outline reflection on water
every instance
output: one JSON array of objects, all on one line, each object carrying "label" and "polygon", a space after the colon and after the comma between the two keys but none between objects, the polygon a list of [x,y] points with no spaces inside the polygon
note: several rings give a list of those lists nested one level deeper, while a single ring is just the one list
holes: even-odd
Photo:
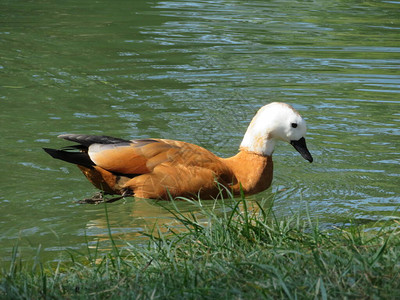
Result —
[{"label": "reflection on water", "polygon": [[[290,146],[279,144],[274,154],[274,180],[270,189],[253,197],[254,201],[274,199],[274,210],[279,217],[296,213],[303,204],[308,206],[311,216],[319,218],[321,223],[347,223],[349,218],[372,222],[384,218],[399,217],[400,113],[400,47],[398,40],[400,25],[400,4],[395,1],[266,1],[152,1],[113,1],[70,1],[62,4],[45,0],[33,2],[6,1],[1,5],[0,50],[0,124],[3,129],[0,139],[1,190],[0,199],[1,218],[0,253],[6,260],[18,240],[22,250],[32,254],[40,244],[45,258],[58,259],[64,249],[84,250],[88,245],[93,246],[98,238],[108,240],[108,234],[104,206],[77,205],[72,202],[89,196],[94,190],[76,168],[50,159],[40,148],[66,146],[56,136],[62,133],[106,134],[124,138],[158,137],[182,140],[198,144],[224,157],[234,155],[248,124],[256,109],[272,101],[290,102],[308,120],[308,146],[315,159],[313,164],[306,164]],[[115,236],[139,242],[145,238],[143,232],[175,222],[168,210],[157,202],[130,199],[108,205],[111,229]],[[197,213],[195,206],[180,202],[178,206],[182,211]]]},{"label": "reflection on water", "polygon": [[[243,201],[237,201],[230,199],[220,199],[217,201],[210,200],[206,201],[197,201],[181,200],[173,202],[148,200],[134,201],[135,202],[127,201],[119,207],[124,210],[129,207],[130,216],[132,220],[121,220],[117,217],[122,213],[109,207],[104,209],[108,217],[108,222],[104,215],[89,221],[86,226],[85,234],[90,237],[95,237],[95,240],[89,243],[88,247],[100,250],[111,249],[112,245],[110,238],[109,230],[111,231],[113,239],[115,245],[122,247],[127,246],[127,241],[135,241],[135,244],[141,244],[145,245],[148,238],[147,234],[151,234],[156,237],[161,235],[166,236],[170,235],[174,233],[187,230],[186,226],[191,226],[185,224],[185,218],[194,221],[201,226],[208,226],[210,221],[206,212],[211,212],[212,215],[218,216],[229,215],[236,211],[243,215],[244,207],[252,214],[269,213],[273,200],[271,198],[258,201],[253,197],[249,197],[244,205]],[[133,220],[136,226],[131,228]],[[236,213],[233,214],[237,217]]]}]

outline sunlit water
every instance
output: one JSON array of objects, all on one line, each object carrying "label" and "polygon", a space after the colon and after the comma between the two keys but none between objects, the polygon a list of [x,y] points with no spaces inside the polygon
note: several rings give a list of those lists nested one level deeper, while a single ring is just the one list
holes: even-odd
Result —
[{"label": "sunlit water", "polygon": [[[197,143],[224,157],[234,155],[251,118],[259,107],[271,101],[288,102],[301,112],[308,122],[308,146],[316,161],[310,165],[289,145],[279,144],[274,155],[275,172],[272,188],[250,199],[273,201],[276,215],[287,216],[307,206],[309,213],[323,224],[346,224],[351,219],[372,225],[377,220],[400,217],[400,5],[399,1],[233,1],[67,1],[4,1],[0,2],[0,121],[1,125],[0,146],[1,185],[0,202],[0,253],[4,260],[9,260],[12,247],[18,245],[27,258],[33,256],[40,245],[42,258],[49,260],[65,257],[65,248],[85,252],[86,246],[108,239],[104,206],[80,205],[73,203],[96,192],[75,166],[51,159],[40,147],[60,147],[69,144],[55,138],[60,133],[104,134],[125,138],[162,137]],[[156,202],[131,198],[108,205],[109,221],[113,234],[139,244],[144,238],[143,233],[159,225],[173,222],[170,213]],[[181,211],[196,211],[196,207],[187,203],[179,203]]]}]

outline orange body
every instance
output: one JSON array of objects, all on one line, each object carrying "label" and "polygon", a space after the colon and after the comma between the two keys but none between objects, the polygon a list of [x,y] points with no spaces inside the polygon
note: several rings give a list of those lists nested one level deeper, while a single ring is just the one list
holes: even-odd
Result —
[{"label": "orange body", "polygon": [[169,199],[169,194],[173,197],[195,197],[199,196],[203,199],[215,197],[222,191],[226,191],[221,184],[234,194],[240,194],[240,185],[245,194],[254,194],[264,190],[270,186],[272,180],[273,168],[272,158],[245,151],[241,151],[235,156],[225,159],[218,157],[209,151],[199,146],[184,142],[160,139],[155,139],[150,142],[137,140],[128,145],[112,147],[89,154],[95,165],[91,167],[87,167],[78,165],[86,177],[99,189],[111,194],[122,194],[128,192],[134,196],[144,198],[154,198]]}]

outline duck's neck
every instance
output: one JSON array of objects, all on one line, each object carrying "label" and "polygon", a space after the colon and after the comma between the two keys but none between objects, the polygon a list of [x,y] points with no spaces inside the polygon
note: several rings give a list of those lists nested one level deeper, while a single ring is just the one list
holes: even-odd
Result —
[{"label": "duck's neck", "polygon": [[232,171],[237,181],[232,186],[233,194],[240,194],[240,188],[241,186],[245,194],[254,194],[262,191],[268,188],[271,184],[273,172],[273,167],[272,156],[265,156],[242,148],[237,155],[229,158],[223,159],[225,163]]},{"label": "duck's neck", "polygon": [[250,152],[256,153],[263,156],[271,156],[274,150],[276,142],[275,138],[269,135],[267,135],[260,131],[251,123],[248,129],[245,134],[243,139],[240,145],[240,149]]}]

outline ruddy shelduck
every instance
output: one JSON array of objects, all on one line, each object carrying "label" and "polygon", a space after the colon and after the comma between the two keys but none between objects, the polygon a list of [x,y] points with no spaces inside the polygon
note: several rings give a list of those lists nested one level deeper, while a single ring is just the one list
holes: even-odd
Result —
[{"label": "ruddy shelduck", "polygon": [[313,159],[307,148],[305,140],[306,128],[306,122],[292,106],[284,103],[273,102],[259,109],[249,126],[240,145],[239,151],[235,156],[228,158],[221,158],[200,146],[185,142],[165,139],[146,139],[128,140],[106,136],[101,136],[74,134],[64,134],[59,137],[79,144],[58,150],[46,148],[43,149],[54,158],[78,165],[82,172],[94,186],[108,194],[114,194],[144,198],[169,199],[177,197],[185,197],[207,199],[216,197],[224,190],[236,195],[242,192],[247,195],[258,193],[268,188],[271,184],[273,173],[272,155],[277,141],[285,141],[289,143],[308,161],[312,163]]}]

